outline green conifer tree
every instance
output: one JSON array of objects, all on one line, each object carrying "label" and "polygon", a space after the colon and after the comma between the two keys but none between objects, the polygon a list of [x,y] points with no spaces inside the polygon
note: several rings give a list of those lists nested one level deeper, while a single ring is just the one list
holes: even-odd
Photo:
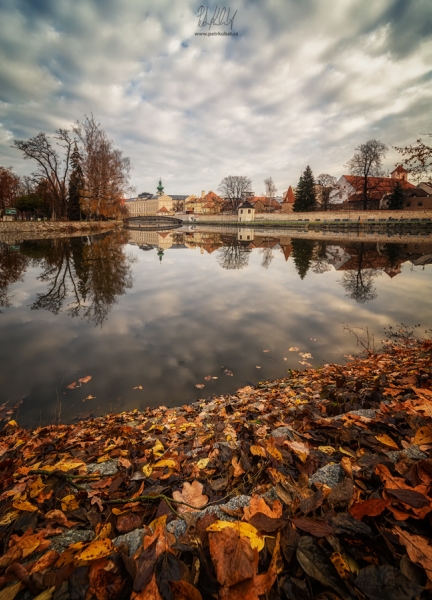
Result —
[{"label": "green conifer tree", "polygon": [[76,143],[71,157],[72,172],[69,181],[69,197],[67,214],[69,220],[74,221],[80,220],[81,212],[80,200],[84,186],[84,177],[81,164],[82,158],[77,147]]},{"label": "green conifer tree", "polygon": [[293,207],[293,212],[303,212],[312,211],[315,209],[316,203],[315,182],[311,168],[308,165],[300,178],[295,195],[295,201]]},{"label": "green conifer tree", "polygon": [[398,210],[403,209],[405,204],[405,197],[403,188],[399,180],[397,180],[392,192],[389,198],[389,202],[388,209]]},{"label": "green conifer tree", "polygon": [[303,280],[307,273],[311,265],[313,259],[314,251],[315,244],[313,240],[292,239],[292,251],[291,255],[293,259],[296,269],[301,279]]}]

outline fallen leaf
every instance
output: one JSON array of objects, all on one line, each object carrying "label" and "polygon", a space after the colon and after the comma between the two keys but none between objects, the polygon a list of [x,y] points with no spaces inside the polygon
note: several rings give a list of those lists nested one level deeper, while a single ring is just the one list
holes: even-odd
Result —
[{"label": "fallen leaf", "polygon": [[315,536],[316,537],[324,537],[333,533],[334,531],[332,527],[323,521],[319,521],[308,517],[303,517],[299,518],[294,518],[290,521],[299,529]]},{"label": "fallen leaf", "polygon": [[178,513],[194,512],[194,508],[199,509],[206,505],[208,501],[208,497],[202,493],[204,485],[195,480],[190,484],[185,481],[181,492],[175,490],[172,495],[175,500],[191,505],[192,506],[178,505]]},{"label": "fallen leaf", "polygon": [[380,434],[382,435],[377,435],[376,434],[375,439],[381,443],[396,450],[399,450],[399,447],[394,441],[391,437],[386,434]]},{"label": "fallen leaf", "polygon": [[405,546],[409,557],[411,561],[422,566],[424,569],[429,580],[432,582],[432,546],[429,539],[419,535],[413,534],[396,526],[393,530],[399,538],[399,543]]},{"label": "fallen leaf", "polygon": [[370,565],[360,571],[355,581],[355,586],[370,600],[386,600],[387,598],[393,600],[412,600],[416,597],[419,597],[424,588],[411,582],[402,574],[400,570],[388,565]]},{"label": "fallen leaf", "polygon": [[290,347],[289,350],[291,352],[298,352],[299,350],[299,348],[297,347]]},{"label": "fallen leaf", "polygon": [[227,527],[232,528],[236,530],[240,536],[247,537],[250,541],[251,547],[256,548],[259,553],[264,547],[264,539],[259,533],[256,528],[249,524],[248,523],[223,521],[218,520],[207,528],[206,531],[210,532],[221,531]]},{"label": "fallen leaf", "polygon": [[234,528],[227,527],[220,530],[211,530],[209,537],[209,543],[210,553],[215,570],[217,579],[222,586],[232,586],[238,583],[254,576],[257,570],[258,562],[258,554],[257,550],[252,548],[248,538],[240,535]]},{"label": "fallen leaf", "polygon": [[67,495],[61,499],[61,507],[63,512],[71,511],[75,510],[79,508],[79,506],[74,495]]},{"label": "fallen leaf", "polygon": [[204,377],[204,380],[209,381],[212,379],[212,376],[208,375]]},{"label": "fallen leaf", "polygon": [[206,386],[203,384],[195,384],[195,387],[199,389],[202,389]]},{"label": "fallen leaf", "polygon": [[164,467],[171,468],[171,469],[176,467],[177,463],[172,459],[165,459],[155,463],[152,468],[166,468]]},{"label": "fallen leaf", "polygon": [[432,429],[427,426],[423,426],[425,427],[420,427],[416,432],[414,439],[414,445],[431,444],[432,442]]},{"label": "fallen leaf", "polygon": [[209,459],[207,458],[202,458],[204,459],[200,459],[196,464],[196,465],[198,468],[199,469],[205,469],[209,462]]},{"label": "fallen leaf", "polygon": [[144,388],[140,385],[138,386],[133,387],[133,391],[134,390],[138,389],[141,390]]},{"label": "fallen leaf", "polygon": [[391,501],[387,499],[370,499],[360,503],[355,503],[349,510],[350,514],[356,519],[361,520],[365,516],[371,516],[371,517],[380,515],[384,511],[386,507],[390,505]]},{"label": "fallen leaf", "polygon": [[82,384],[86,384],[88,382],[92,379],[92,376],[86,376],[84,377],[79,379],[78,382]]},{"label": "fallen leaf", "polygon": [[7,587],[0,591],[0,600],[14,600],[14,599],[20,590],[23,586],[22,582],[18,582]]},{"label": "fallen leaf", "polygon": [[113,552],[114,548],[112,541],[108,538],[103,539],[92,542],[83,550],[77,555],[77,560],[82,561],[92,561],[107,556]]}]

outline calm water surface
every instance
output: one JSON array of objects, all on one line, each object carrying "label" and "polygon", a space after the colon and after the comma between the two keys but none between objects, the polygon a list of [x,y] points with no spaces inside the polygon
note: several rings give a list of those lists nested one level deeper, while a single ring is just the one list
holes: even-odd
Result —
[{"label": "calm water surface", "polygon": [[[432,243],[387,244],[319,241],[259,235],[251,230],[243,230],[241,234],[158,232],[120,232],[102,236],[21,242],[13,246],[0,241],[0,403],[23,401],[17,418],[22,425],[37,425],[55,421],[60,410],[64,423],[81,417],[150,406],[183,404],[216,394],[232,392],[239,387],[266,379],[284,376],[289,368],[307,368],[306,362],[316,367],[330,361],[345,362],[345,356],[357,351],[354,338],[343,329],[343,324],[369,328],[380,341],[385,325],[422,323],[421,332],[432,326]],[[66,387],[89,375],[92,380],[73,389]]]}]

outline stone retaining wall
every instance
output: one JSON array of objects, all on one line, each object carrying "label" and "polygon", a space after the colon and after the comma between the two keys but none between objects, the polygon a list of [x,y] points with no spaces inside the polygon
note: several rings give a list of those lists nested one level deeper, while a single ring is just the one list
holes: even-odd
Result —
[{"label": "stone retaining wall", "polygon": [[[432,218],[432,209],[416,210],[417,211],[402,210],[350,211],[320,211],[296,213],[256,213],[253,223],[264,221],[290,222],[307,219],[311,222],[318,221],[322,222],[327,221],[343,220],[354,223],[359,222],[367,222],[369,218],[377,220],[382,219],[388,220],[415,219]],[[203,215],[196,214],[197,223],[205,223],[215,222],[219,223],[230,222],[238,222],[237,215]],[[185,215],[184,221],[191,215]],[[176,215],[179,219],[183,215]]]},{"label": "stone retaining wall", "polygon": [[123,227],[122,221],[94,222],[44,222],[26,221],[0,222],[0,242],[9,244],[13,244],[19,241],[28,240],[45,239],[61,237],[76,237],[88,234],[92,235]]}]

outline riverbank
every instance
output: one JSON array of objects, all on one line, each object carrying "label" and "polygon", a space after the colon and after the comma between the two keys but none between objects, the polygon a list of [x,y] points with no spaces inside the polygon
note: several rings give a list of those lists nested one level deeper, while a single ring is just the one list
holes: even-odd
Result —
[{"label": "riverbank", "polygon": [[11,243],[15,241],[33,239],[46,239],[56,237],[73,237],[88,234],[94,234],[124,227],[122,221],[75,221],[71,222],[57,221],[0,221],[0,242]]},{"label": "riverbank", "polygon": [[386,343],[380,352],[339,365],[289,372],[288,377],[182,407],[149,409],[91,419],[72,425],[47,426],[32,431],[19,428],[19,418],[3,410],[3,418],[9,420],[0,436],[1,483],[0,532],[3,543],[1,587],[9,586],[7,599],[27,589],[34,595],[48,589],[47,598],[65,597],[79,585],[88,598],[224,598],[228,600],[256,599],[268,592],[272,598],[308,598],[328,590],[333,598],[389,598],[426,598],[432,588],[432,493],[432,341],[404,339]]}]

